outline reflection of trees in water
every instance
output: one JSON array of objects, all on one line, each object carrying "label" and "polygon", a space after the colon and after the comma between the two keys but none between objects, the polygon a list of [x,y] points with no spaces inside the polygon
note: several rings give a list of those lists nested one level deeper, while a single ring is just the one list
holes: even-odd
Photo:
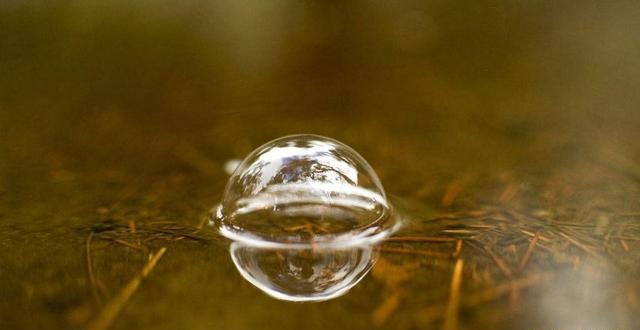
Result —
[{"label": "reflection of trees in water", "polygon": [[[244,191],[250,191],[255,192],[261,183],[261,179],[263,174],[264,167],[268,165],[268,162],[260,161],[261,162],[256,162],[252,164],[250,168],[241,176],[239,181],[240,185],[239,187]],[[237,192],[240,193],[240,191]]]},{"label": "reflection of trees in water", "polygon": [[366,245],[349,248],[338,247],[326,249],[318,249],[311,247],[304,249],[271,249],[242,244],[237,242],[230,245],[230,254],[235,267],[245,279],[262,291],[275,298],[290,301],[321,301],[331,299],[343,295],[364,278],[371,269],[377,260],[378,254],[371,245]]},{"label": "reflection of trees in water", "polygon": [[[326,157],[335,158],[340,164],[346,164],[352,168],[357,172],[357,166],[349,159],[336,152],[319,152],[312,155],[284,158],[277,161],[282,162],[275,175],[265,175],[266,168],[274,162],[259,160],[253,163],[249,169],[238,179],[243,191],[256,193],[260,191],[265,187],[273,184],[282,183],[324,182],[357,185],[357,183],[346,175],[343,170],[339,168],[318,160]],[[267,177],[268,181],[264,182]]]},{"label": "reflection of trees in water", "polygon": [[[272,178],[268,184],[272,184],[282,182],[302,183],[311,181],[320,182],[341,183],[350,184],[357,184],[338,169],[332,166],[318,162],[311,157],[294,158],[285,160],[285,164],[276,175]],[[328,153],[317,154],[317,156],[329,155]]]}]

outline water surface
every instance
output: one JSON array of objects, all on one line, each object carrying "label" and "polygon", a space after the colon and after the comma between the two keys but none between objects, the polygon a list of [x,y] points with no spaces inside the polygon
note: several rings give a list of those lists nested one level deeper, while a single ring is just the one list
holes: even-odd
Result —
[{"label": "water surface", "polygon": [[[590,3],[523,1],[328,4],[312,2],[235,3],[80,1],[30,2],[11,1],[0,4],[0,326],[4,329],[43,328],[54,329],[83,328],[90,324],[131,280],[140,274],[150,255],[163,247],[167,250],[114,319],[113,329],[368,329],[372,328],[551,329],[630,329],[639,322],[640,148],[638,5],[634,0]],[[439,239],[385,242],[373,270],[344,296],[320,303],[292,303],[271,298],[240,276],[229,255],[229,243],[205,225],[211,208],[219,202],[228,177],[224,167],[227,160],[240,159],[267,140],[294,133],[319,134],[341,140],[365,156],[381,179],[387,192],[416,222],[397,236]]]}]

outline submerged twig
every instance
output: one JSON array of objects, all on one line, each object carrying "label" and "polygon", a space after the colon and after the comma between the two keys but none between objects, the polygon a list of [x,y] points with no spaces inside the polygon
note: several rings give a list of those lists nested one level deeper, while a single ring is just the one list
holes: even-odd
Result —
[{"label": "submerged twig", "polygon": [[459,239],[456,241],[454,252],[452,254],[453,257],[455,258],[459,257],[462,251],[463,244],[463,240]]},{"label": "submerged twig", "polygon": [[460,290],[462,279],[463,267],[464,263],[462,259],[458,259],[454,267],[451,283],[450,290],[449,298],[445,313],[445,318],[442,329],[445,330],[454,330],[458,328],[458,317],[460,301]]},{"label": "submerged twig", "polygon": [[[472,308],[483,303],[487,303],[511,293],[515,290],[520,290],[537,285],[553,276],[551,273],[538,273],[512,280],[506,283],[501,284],[494,287],[487,288],[468,295],[460,299],[459,308],[464,309]],[[423,322],[429,322],[440,318],[447,315],[446,314],[448,306],[446,307],[441,304],[435,304],[422,310],[420,314]]]},{"label": "submerged twig", "polygon": [[448,184],[441,200],[441,205],[446,208],[446,207],[450,207],[454,202],[457,196],[461,191],[462,189],[462,185],[460,180],[454,180]]},{"label": "submerged twig", "polygon": [[563,237],[569,242],[575,246],[583,250],[595,258],[599,260],[602,260],[602,258],[599,254],[594,251],[589,247],[582,243],[572,238],[566,234],[562,232],[558,232],[559,235]]},{"label": "submerged twig", "polygon": [[181,236],[197,241],[204,242],[208,242],[209,240],[208,239],[201,236],[187,233],[161,229],[155,228],[151,228],[148,230],[153,231],[159,233],[175,235],[176,236]]},{"label": "submerged twig", "polygon": [[110,240],[121,245],[137,250],[141,251],[145,251],[145,248],[142,247],[138,245],[135,245],[126,241],[120,239],[114,238],[110,239]]},{"label": "submerged twig", "polygon": [[377,327],[381,327],[388,319],[395,312],[399,306],[400,300],[400,293],[393,293],[387,297],[383,303],[375,309],[372,315],[372,320],[373,324]]},{"label": "submerged twig", "polygon": [[545,279],[551,276],[550,274],[541,273],[537,273],[528,276],[510,281],[492,288],[485,289],[470,295],[463,301],[462,306],[466,308],[475,306],[482,303],[488,302],[512,292],[514,290],[518,290],[539,284]]},{"label": "submerged twig", "polygon": [[517,273],[521,273],[525,268],[527,265],[531,255],[535,247],[537,242],[540,237],[540,232],[537,232],[534,237],[531,241],[526,250],[517,269]]},{"label": "submerged twig", "polygon": [[619,240],[621,245],[626,252],[628,252],[630,250],[628,245],[626,241],[624,239],[620,238]]},{"label": "submerged twig", "polygon": [[417,250],[404,248],[386,247],[376,247],[379,251],[384,252],[407,254],[419,255],[431,257],[447,259],[451,258],[451,253],[446,253],[427,250]]},{"label": "submerged twig", "polygon": [[96,318],[95,320],[88,325],[87,329],[96,330],[100,330],[109,328],[121,310],[138,288],[143,280],[147,277],[154,268],[158,261],[164,254],[167,248],[163,247],[154,254],[143,268],[141,272],[135,277],[113,298],[109,301]]},{"label": "submerged twig", "polygon": [[94,301],[96,305],[101,306],[102,302],[101,298],[98,293],[97,288],[97,282],[94,273],[93,268],[93,264],[91,254],[91,244],[94,233],[90,232],[86,240],[85,245],[85,251],[87,272],[90,284],[91,284],[91,290]]},{"label": "submerged twig", "polygon": [[516,195],[519,189],[519,185],[514,182],[512,182],[506,186],[501,195],[499,196],[498,201],[499,203],[504,204],[510,202]]},{"label": "submerged twig", "polygon": [[384,240],[387,242],[405,242],[403,241],[410,242],[455,242],[456,240],[455,238],[441,237],[418,236],[407,236],[405,237],[400,236],[396,237],[390,237]]},{"label": "submerged twig", "polygon": [[137,246],[140,247],[141,245],[140,239],[137,234],[137,230],[136,228],[135,221],[133,220],[129,220],[129,230],[132,236],[136,241]]},{"label": "submerged twig", "polygon": [[511,270],[507,265],[505,261],[498,255],[488,246],[483,244],[483,248],[489,255],[494,261],[503,274],[507,277],[511,278],[513,274]]}]

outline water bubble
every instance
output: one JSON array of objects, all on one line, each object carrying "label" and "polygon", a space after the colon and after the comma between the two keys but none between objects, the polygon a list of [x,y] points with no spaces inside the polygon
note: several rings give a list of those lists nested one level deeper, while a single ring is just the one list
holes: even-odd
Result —
[{"label": "water bubble", "polygon": [[241,162],[241,160],[235,159],[231,159],[227,161],[226,161],[224,165],[224,170],[227,174],[232,175],[240,164]]},{"label": "water bubble", "polygon": [[237,165],[229,164],[228,168],[236,167],[225,189],[222,202],[216,209],[212,221],[221,234],[233,240],[230,249],[231,259],[241,275],[260,290],[275,298],[296,302],[328,300],[344,294],[368,273],[376,261],[378,253],[374,246],[399,228],[401,221],[393,213],[381,183],[371,166],[353,149],[335,140],[315,135],[293,135],[274,140],[258,148]]},{"label": "water bubble", "polygon": [[274,140],[256,149],[240,163],[228,181],[223,198],[213,217],[213,222],[222,235],[236,241],[258,247],[299,248],[337,246],[342,247],[373,243],[387,237],[400,225],[392,215],[392,207],[388,202],[380,180],[366,160],[350,147],[333,139],[314,135],[293,135]]}]

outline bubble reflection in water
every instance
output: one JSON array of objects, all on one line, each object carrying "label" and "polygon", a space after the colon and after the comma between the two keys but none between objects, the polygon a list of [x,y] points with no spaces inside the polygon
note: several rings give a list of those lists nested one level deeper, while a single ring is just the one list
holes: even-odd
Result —
[{"label": "bubble reflection in water", "polygon": [[369,271],[377,259],[377,251],[370,246],[339,248],[334,247],[317,249],[312,247],[306,249],[268,248],[252,246],[237,242],[233,242],[230,248],[230,253],[233,261],[239,272],[244,278],[262,291],[275,298],[288,301],[303,302],[323,301],[341,296],[358,283]]}]

